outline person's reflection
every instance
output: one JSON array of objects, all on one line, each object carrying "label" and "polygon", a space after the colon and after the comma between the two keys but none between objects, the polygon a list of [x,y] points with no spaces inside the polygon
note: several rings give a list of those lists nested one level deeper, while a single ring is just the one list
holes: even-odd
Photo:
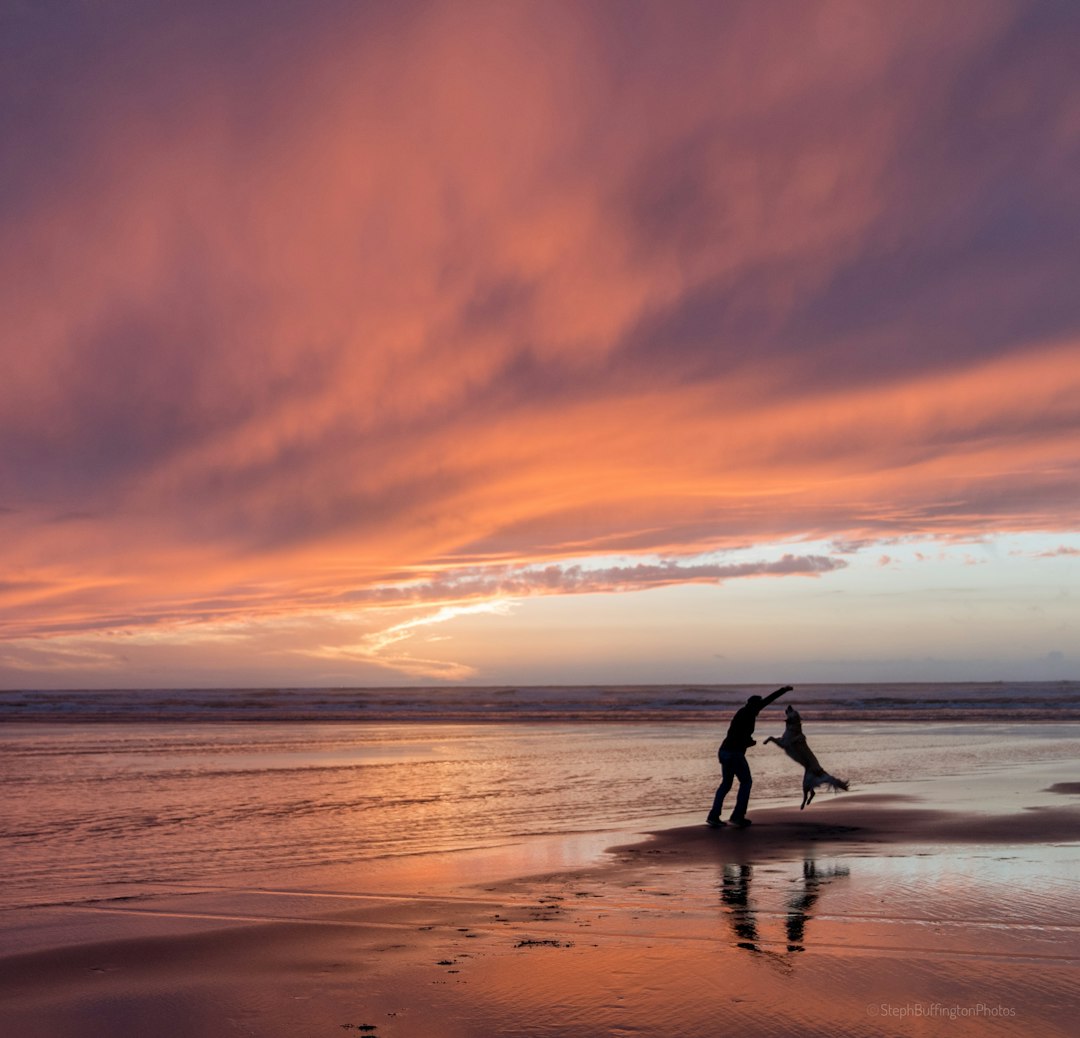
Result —
[{"label": "person's reflection", "polygon": [[752,876],[752,866],[748,864],[733,865],[725,864],[722,877],[721,898],[728,910],[728,917],[738,941],[738,946],[749,950],[758,951],[757,943],[758,939],[753,909],[749,907],[749,889]]},{"label": "person's reflection", "polygon": [[[751,904],[750,891],[753,875],[753,865],[745,864],[724,864],[721,882],[721,898],[738,947],[757,952],[762,951],[756,917],[757,909]],[[802,866],[801,886],[788,897],[785,923],[788,953],[805,951],[804,941],[807,922],[811,917],[811,910],[819,898],[821,885],[835,877],[849,875],[847,866],[819,867],[814,859],[805,859]]]}]

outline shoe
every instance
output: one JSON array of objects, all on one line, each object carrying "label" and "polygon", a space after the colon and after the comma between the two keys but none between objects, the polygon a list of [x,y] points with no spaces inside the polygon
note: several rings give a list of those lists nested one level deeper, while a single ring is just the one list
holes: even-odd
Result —
[{"label": "shoe", "polygon": [[713,829],[717,829],[722,827],[726,827],[727,823],[719,819],[706,818],[706,822],[707,826]]},{"label": "shoe", "polygon": [[744,817],[737,819],[733,818],[730,820],[732,825],[741,828],[749,827],[752,823],[750,819]]}]

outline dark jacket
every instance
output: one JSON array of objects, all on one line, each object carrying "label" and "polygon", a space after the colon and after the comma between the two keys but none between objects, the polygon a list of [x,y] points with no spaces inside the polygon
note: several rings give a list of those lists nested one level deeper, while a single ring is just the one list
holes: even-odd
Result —
[{"label": "dark jacket", "polygon": [[745,705],[736,712],[729,726],[727,734],[720,747],[721,752],[745,753],[748,748],[754,744],[753,734],[757,717],[762,706],[755,706]]}]

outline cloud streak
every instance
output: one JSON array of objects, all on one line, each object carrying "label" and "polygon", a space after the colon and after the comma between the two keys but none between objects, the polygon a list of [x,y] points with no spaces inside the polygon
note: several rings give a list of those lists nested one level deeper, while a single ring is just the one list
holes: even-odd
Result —
[{"label": "cloud streak", "polygon": [[419,629],[448,622],[462,616],[483,613],[506,614],[510,608],[509,602],[480,602],[466,606],[444,606],[435,612],[405,620],[366,635],[359,643],[343,645],[324,645],[314,649],[296,650],[301,654],[322,660],[356,662],[371,664],[410,676],[436,680],[461,681],[475,676],[477,672],[472,666],[456,662],[417,657],[394,647],[413,638]]},{"label": "cloud streak", "polygon": [[814,577],[846,567],[844,559],[818,555],[798,556],[787,554],[777,561],[736,563],[687,563],[674,560],[603,567],[589,567],[578,564],[539,567],[490,565],[448,572],[428,581],[365,590],[345,595],[347,601],[380,605],[413,604],[434,601],[452,601],[475,598],[515,598],[534,595],[592,594],[638,591],[683,584],[702,583],[717,584],[728,580],[752,577],[801,575]]}]

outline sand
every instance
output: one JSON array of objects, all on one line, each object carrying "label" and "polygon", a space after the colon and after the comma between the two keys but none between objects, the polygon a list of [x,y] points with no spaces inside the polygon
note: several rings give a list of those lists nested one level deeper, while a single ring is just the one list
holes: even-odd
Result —
[{"label": "sand", "polygon": [[342,868],[149,891],[137,897],[8,912],[0,971],[0,1033],[28,1038],[258,1035],[273,1038],[366,1034],[380,1036],[877,1035],[1074,1035],[1080,994],[1080,784],[1015,770],[947,791],[920,787],[822,797],[803,813],[795,808],[756,809],[752,829],[711,831],[699,822],[616,839],[613,850],[583,868],[557,839],[518,850],[435,857],[362,870]]}]

